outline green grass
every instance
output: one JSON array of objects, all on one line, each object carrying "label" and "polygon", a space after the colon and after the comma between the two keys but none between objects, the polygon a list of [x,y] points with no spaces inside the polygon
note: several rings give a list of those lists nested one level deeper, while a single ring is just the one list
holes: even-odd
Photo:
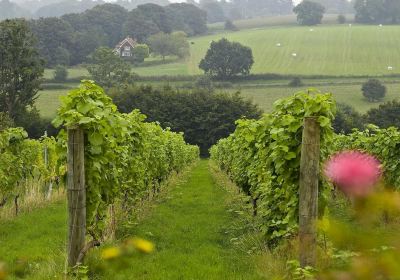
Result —
[{"label": "green grass", "polygon": [[220,280],[249,279],[262,279],[255,271],[253,258],[235,249],[230,241],[229,235],[225,233],[227,227],[233,224],[232,214],[227,211],[229,206],[226,201],[228,194],[215,184],[208,169],[208,161],[203,160],[195,167],[186,181],[174,187],[164,202],[155,207],[150,215],[140,222],[139,226],[124,234],[143,237],[152,241],[156,246],[156,251],[152,254],[143,257],[131,257],[124,267],[119,266],[117,270],[107,270],[103,279],[149,279],[153,280],[162,279],[216,279]]},{"label": "green grass", "polygon": [[60,96],[66,95],[69,91],[70,90],[64,89],[57,89],[55,90],[44,90],[39,92],[39,96],[37,100],[36,101],[36,105],[41,115],[45,118],[51,119],[55,117],[56,113],[57,110],[60,105]]},{"label": "green grass", "polygon": [[[312,28],[314,32],[310,32],[310,27],[301,27],[295,26],[291,27],[261,28],[231,32],[201,37],[192,40],[194,44],[191,51],[191,56],[188,62],[188,67],[189,74],[199,74],[198,63],[203,57],[211,41],[225,37],[230,40],[239,42],[252,48],[255,62],[251,73],[269,73],[315,75],[377,75],[388,74],[387,66],[393,66],[395,70],[389,73],[400,73],[400,67],[397,63],[400,58],[400,50],[398,46],[400,42],[400,26],[356,26],[350,27],[346,25],[325,25]],[[293,58],[291,53],[297,53],[297,57]],[[277,47],[276,43],[281,43],[283,47]]]},{"label": "green grass", "polygon": [[[387,94],[382,102],[369,102],[361,95],[361,85],[326,85],[315,87],[323,92],[329,92],[333,94],[336,101],[353,106],[358,112],[364,113],[371,108],[377,107],[384,102],[400,98],[400,84],[387,84]],[[288,87],[265,87],[263,88],[242,88],[241,91],[244,97],[252,100],[257,104],[266,112],[272,111],[273,103],[278,99],[287,97],[296,92],[307,89],[307,87],[292,88]],[[230,90],[234,92],[234,89]]]},{"label": "green grass", "polygon": [[26,279],[58,279],[64,270],[64,266],[66,242],[66,222],[67,224],[66,215],[67,212],[65,203],[58,202],[47,207],[38,209],[30,213],[21,214],[20,216],[12,220],[0,221],[0,260],[5,261],[8,265],[10,270],[17,270],[22,273],[26,268],[28,272]]},{"label": "green grass", "polygon": [[[211,41],[225,37],[230,40],[239,42],[252,48],[255,62],[251,72],[256,74],[269,73],[308,75],[334,75],[338,76],[359,75],[371,75],[400,74],[400,47],[400,26],[362,26],[354,25],[350,27],[346,25],[323,25],[311,28],[315,31],[310,32],[310,27],[292,26],[276,26],[247,29],[236,32],[228,32],[222,31],[217,34],[191,38],[191,56],[185,61],[174,61],[170,63],[145,67],[133,67],[133,71],[143,76],[174,75],[193,75],[203,73],[198,67],[200,61],[205,55]],[[87,75],[87,71],[82,68],[71,68],[70,73],[70,79]],[[51,78],[51,70],[46,70],[45,78]],[[394,67],[393,71],[388,71],[388,66]],[[282,47],[277,47],[276,43],[281,43]],[[297,53],[297,57],[292,57],[292,53]]]},{"label": "green grass", "polygon": [[[387,88],[387,94],[383,101],[371,103],[362,97],[361,90],[361,85],[367,79],[351,78],[344,78],[342,79],[304,79],[305,86],[297,88],[292,88],[287,86],[289,80],[271,80],[245,81],[238,83],[233,83],[232,88],[222,89],[220,91],[232,92],[240,90],[244,97],[252,100],[259,105],[261,109],[267,112],[271,111],[273,103],[278,99],[287,97],[298,91],[313,87],[325,92],[332,92],[337,102],[341,102],[352,106],[362,114],[371,108],[377,107],[384,102],[400,98],[400,80],[393,78],[388,78],[382,79]],[[50,119],[55,117],[57,108],[60,106],[60,96],[66,95],[69,90],[65,89],[54,90],[44,90],[39,93],[39,97],[36,104],[42,116]],[[166,84],[165,82],[147,82],[144,84],[151,84],[156,87],[160,87]],[[180,87],[187,82],[169,82],[168,85]]]}]

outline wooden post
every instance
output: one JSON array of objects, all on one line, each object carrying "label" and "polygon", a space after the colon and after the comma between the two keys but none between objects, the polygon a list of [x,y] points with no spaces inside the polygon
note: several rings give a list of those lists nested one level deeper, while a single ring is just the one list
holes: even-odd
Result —
[{"label": "wooden post", "polygon": [[305,117],[304,122],[301,152],[299,200],[299,244],[300,264],[302,267],[309,266],[315,267],[316,262],[317,236],[317,231],[316,224],[318,213],[318,192],[319,170],[320,144],[320,126],[316,117]]},{"label": "wooden post", "polygon": [[84,131],[79,128],[68,128],[68,178],[67,189],[68,209],[69,213],[68,222],[69,228],[67,250],[69,267],[73,267],[76,266],[79,255],[85,244],[86,226],[86,196],[85,181],[84,158]]}]

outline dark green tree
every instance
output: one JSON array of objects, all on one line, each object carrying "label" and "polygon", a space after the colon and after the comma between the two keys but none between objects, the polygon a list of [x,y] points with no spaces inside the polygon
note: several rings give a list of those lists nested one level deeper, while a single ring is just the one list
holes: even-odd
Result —
[{"label": "dark green tree", "polygon": [[68,50],[72,47],[73,43],[74,34],[74,30],[68,22],[58,18],[42,18],[30,22],[31,29],[34,34],[38,39],[38,45],[41,56],[45,59],[48,66],[54,66],[58,64],[69,64],[70,58],[70,54]]},{"label": "dark green tree", "polygon": [[0,23],[0,111],[5,112],[14,120],[19,116],[24,114],[28,107],[33,107],[42,80],[41,80],[44,70],[44,62],[40,57],[36,45],[36,40],[31,32],[27,22],[24,20],[5,20]]},{"label": "dark green tree", "polygon": [[90,74],[95,82],[101,86],[109,88],[113,86],[130,83],[133,77],[131,73],[131,66],[125,61],[115,54],[112,49],[105,47],[100,47],[93,52],[90,56],[90,64],[87,65],[87,69]]},{"label": "dark green tree", "polygon": [[362,130],[364,127],[364,117],[352,107],[346,104],[342,103],[338,103],[337,105],[337,109],[335,118],[332,124],[333,127],[336,133],[342,133],[346,134],[351,133],[353,129],[358,129]]},{"label": "dark green tree", "polygon": [[110,90],[110,94],[121,112],[130,112],[134,109],[138,109],[143,113],[148,116],[148,121],[158,121],[164,128],[169,127],[174,131],[184,132],[185,140],[189,143],[200,146],[201,156],[207,156],[209,148],[220,139],[226,137],[235,130],[235,120],[242,118],[256,118],[260,117],[261,113],[257,106],[246,100],[238,94],[213,93],[206,90],[187,91],[181,90],[175,90],[169,87],[165,87],[160,89],[156,89],[150,86],[132,86],[125,88],[114,88]]},{"label": "dark green tree", "polygon": [[146,18],[140,11],[134,10],[129,13],[125,22],[123,26],[123,34],[126,36],[130,36],[134,38],[140,42],[145,42],[149,36],[159,33],[160,31],[159,27],[150,19]]},{"label": "dark green tree", "polygon": [[207,16],[206,12],[192,4],[184,3],[174,3],[166,6],[166,11],[171,22],[171,24],[174,30],[179,30],[183,31],[189,35],[199,35],[203,34],[207,32]]},{"label": "dark green tree", "polygon": [[386,93],[386,88],[379,80],[375,79],[371,79],[362,85],[362,93],[364,97],[368,100],[372,102],[374,101],[378,101],[384,98]]},{"label": "dark green tree", "polygon": [[68,72],[67,68],[63,65],[57,65],[55,68],[53,77],[55,82],[65,82],[68,76]]},{"label": "dark green tree", "polygon": [[293,10],[294,13],[297,14],[297,20],[300,25],[316,25],[321,23],[325,10],[324,6],[321,5],[321,4],[306,0],[296,6]]},{"label": "dark green tree", "polygon": [[140,13],[147,19],[151,20],[154,24],[155,23],[159,30],[165,33],[169,33],[173,31],[172,28],[171,23],[164,8],[161,6],[154,4],[150,3],[146,3],[148,4],[139,5],[136,10]]},{"label": "dark green tree", "polygon": [[122,29],[128,14],[127,10],[120,6],[115,4],[108,3],[106,4],[96,6],[92,9],[88,10],[82,15],[85,19],[85,23],[84,27],[87,29],[92,28],[100,28],[107,36],[108,41],[107,44],[108,46],[113,47],[122,39],[123,35],[123,29]]},{"label": "dark green tree", "polygon": [[226,20],[224,26],[224,30],[234,31],[238,31],[239,30],[235,24],[230,20]]},{"label": "dark green tree", "polygon": [[380,105],[378,108],[373,108],[368,111],[365,115],[365,119],[367,123],[371,123],[376,125],[382,128],[387,128],[392,126],[400,128],[400,101],[394,100]]},{"label": "dark green tree", "polygon": [[213,41],[204,58],[200,62],[199,66],[205,73],[216,77],[220,79],[228,79],[240,74],[243,75],[248,75],[252,66],[254,62],[252,51],[249,47],[244,46],[239,43],[235,42],[231,42],[224,38],[216,42]]},{"label": "dark green tree", "polygon": [[339,24],[343,24],[346,23],[346,16],[341,14],[339,16],[338,14],[337,21]]},{"label": "dark green tree", "polygon": [[148,58],[149,56],[149,47],[145,44],[137,44],[133,50],[133,62],[136,63],[140,63],[144,62],[145,58]]},{"label": "dark green tree", "polygon": [[400,1],[396,0],[355,0],[354,7],[356,12],[355,17],[356,22],[363,23],[385,23],[394,24],[399,23],[400,19]]}]

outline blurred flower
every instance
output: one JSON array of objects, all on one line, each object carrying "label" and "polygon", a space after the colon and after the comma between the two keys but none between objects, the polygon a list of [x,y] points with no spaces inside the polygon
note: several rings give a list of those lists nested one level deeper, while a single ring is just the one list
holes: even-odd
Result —
[{"label": "blurred flower", "polygon": [[115,259],[121,255],[121,250],[117,247],[112,247],[110,248],[104,249],[101,254],[101,258],[105,260]]},{"label": "blurred flower", "polygon": [[374,157],[370,155],[356,151],[345,151],[332,156],[330,160],[326,163],[325,170],[325,175],[343,191],[347,196],[360,197],[370,194],[381,176],[381,171],[380,162]]},{"label": "blurred flower", "polygon": [[133,238],[128,240],[128,244],[132,245],[134,248],[143,253],[150,253],[154,251],[154,244],[149,241],[143,239],[137,238]]}]

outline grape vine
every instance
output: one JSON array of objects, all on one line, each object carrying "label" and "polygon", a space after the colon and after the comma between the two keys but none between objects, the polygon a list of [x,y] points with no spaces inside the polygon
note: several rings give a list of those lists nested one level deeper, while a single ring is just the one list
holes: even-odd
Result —
[{"label": "grape vine", "polygon": [[[257,203],[258,215],[261,219],[260,228],[266,235],[269,244],[273,245],[282,238],[290,236],[297,232],[298,222],[298,202],[299,174],[301,150],[302,128],[304,117],[309,116],[317,116],[321,127],[321,162],[329,155],[330,147],[334,134],[331,124],[335,113],[335,102],[330,94],[322,94],[315,90],[310,90],[306,92],[300,92],[289,98],[278,100],[274,105],[274,112],[265,115],[259,120],[238,120],[236,130],[230,137],[221,140],[211,148],[211,157],[222,169],[228,173],[233,181]],[[329,186],[325,183],[321,182],[320,195],[321,203]]]},{"label": "grape vine", "polygon": [[[87,230],[94,240],[102,240],[108,206],[113,204],[119,199],[125,206],[131,204],[144,193],[166,180],[171,173],[179,171],[199,157],[199,147],[186,144],[182,134],[174,133],[168,130],[163,130],[158,124],[144,122],[145,116],[136,110],[128,114],[119,113],[111,98],[106,95],[102,88],[90,81],[83,81],[78,89],[73,90],[62,99],[62,104],[58,111],[58,115],[53,122],[54,126],[69,128],[78,126],[84,130],[87,137],[85,145],[85,169],[87,196],[86,200],[87,214]],[[64,128],[59,135],[62,148],[66,149],[66,132]]]}]

